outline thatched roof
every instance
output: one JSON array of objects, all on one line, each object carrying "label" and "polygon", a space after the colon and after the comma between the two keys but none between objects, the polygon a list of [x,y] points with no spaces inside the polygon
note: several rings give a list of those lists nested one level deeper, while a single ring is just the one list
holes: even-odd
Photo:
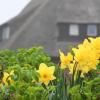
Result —
[{"label": "thatched roof", "polygon": [[60,4],[58,8],[59,9],[58,12],[57,18],[58,22],[62,22],[77,23],[100,23],[100,0],[60,0]]}]

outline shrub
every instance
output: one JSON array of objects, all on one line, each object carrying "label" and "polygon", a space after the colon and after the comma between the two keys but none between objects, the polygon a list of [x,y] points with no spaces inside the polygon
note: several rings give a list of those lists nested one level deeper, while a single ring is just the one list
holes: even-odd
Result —
[{"label": "shrub", "polygon": [[28,49],[19,49],[15,51],[10,50],[6,50],[0,51],[0,100],[51,100],[99,100],[100,98],[100,37],[96,37],[98,38],[91,38],[85,39],[83,43],[79,44],[76,48],[72,48],[71,52],[70,52],[66,55],[60,50],[59,49],[60,59],[58,65],[52,63],[50,58],[44,51],[42,47],[35,47]]}]

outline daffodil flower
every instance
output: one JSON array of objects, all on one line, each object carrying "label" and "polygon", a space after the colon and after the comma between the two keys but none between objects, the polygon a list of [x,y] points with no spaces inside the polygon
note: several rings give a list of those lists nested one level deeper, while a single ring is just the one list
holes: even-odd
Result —
[{"label": "daffodil flower", "polygon": [[37,72],[39,73],[40,77],[39,76],[39,81],[45,84],[46,85],[48,85],[50,81],[54,80],[55,79],[57,78],[54,76],[53,76],[55,69],[55,67],[54,66],[48,67],[46,64],[42,63],[41,63],[39,67],[39,70]]},{"label": "daffodil flower", "polygon": [[73,59],[73,57],[71,53],[66,54],[68,55],[63,55],[65,54],[59,50],[60,55],[61,67],[63,69],[67,68],[65,67],[68,66]]},{"label": "daffodil flower", "polygon": [[14,71],[13,69],[10,73],[4,72],[4,75],[2,80],[4,84],[8,86],[9,84],[10,82],[10,84],[14,82],[11,78],[12,75],[14,75]]}]

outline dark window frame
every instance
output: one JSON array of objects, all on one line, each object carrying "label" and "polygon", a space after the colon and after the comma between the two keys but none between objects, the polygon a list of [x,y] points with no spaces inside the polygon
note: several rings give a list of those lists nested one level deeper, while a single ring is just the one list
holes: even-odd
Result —
[{"label": "dark window frame", "polygon": [[[97,36],[98,36],[100,36],[100,24],[96,23],[57,23],[58,31],[59,32],[58,41],[67,41],[71,42],[69,41],[73,42],[71,41],[80,42],[84,40],[84,39],[89,37],[87,34],[87,27],[88,25],[92,25],[92,24],[97,26]],[[78,25],[79,29],[79,35],[77,36],[71,36],[69,33],[69,29],[71,24],[74,25],[72,24]],[[92,36],[92,37],[96,37],[96,36]],[[68,33],[68,34],[67,35],[67,33]],[[62,36],[62,34],[63,34],[63,35]]]}]

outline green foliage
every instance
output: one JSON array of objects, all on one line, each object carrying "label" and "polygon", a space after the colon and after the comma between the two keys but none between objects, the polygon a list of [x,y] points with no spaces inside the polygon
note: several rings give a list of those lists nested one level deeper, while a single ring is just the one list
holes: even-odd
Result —
[{"label": "green foliage", "polygon": [[75,86],[71,88],[69,92],[71,95],[71,100],[99,100],[100,98],[100,77],[97,77],[89,81],[85,80],[85,82],[84,80],[81,86],[80,84]]},{"label": "green foliage", "polygon": [[5,67],[14,66],[16,64],[20,65],[21,67],[26,66],[33,66],[33,68],[38,68],[39,64],[42,63],[50,64],[50,60],[51,60],[49,56],[45,53],[42,47],[32,47],[34,48],[26,49],[19,49],[15,51],[11,50],[1,50],[0,53],[0,63],[5,69]]},{"label": "green foliage", "polygon": [[6,80],[9,84],[8,86],[4,84],[3,85],[2,79],[4,75],[1,76],[0,87],[0,100],[48,100],[49,96],[55,87],[53,89],[53,86],[51,85],[47,87],[46,86],[44,87],[39,81],[39,74],[37,72],[38,68],[41,63],[44,63],[48,65],[54,65],[51,61],[50,57],[45,53],[42,47],[32,47],[34,48],[26,49],[19,49],[15,51],[11,50],[1,50],[0,53],[0,67],[1,75],[4,72],[10,73],[13,69],[14,71],[14,75],[9,76],[8,78],[11,77],[11,79],[15,82],[11,84]]},{"label": "green foliage", "polygon": [[80,92],[80,85],[77,85],[73,87],[69,90],[69,92],[71,95],[71,100],[83,100],[81,95]]},{"label": "green foliage", "polygon": [[[62,69],[57,65],[51,62],[51,60],[49,56],[44,51],[42,47],[32,47],[34,48],[26,49],[19,49],[15,51],[11,50],[0,50],[0,100],[100,100],[100,65],[97,66],[97,70],[92,70],[90,71],[82,77],[81,76],[80,72],[76,74],[75,72],[74,75],[70,73],[68,69]],[[37,72],[41,63],[44,63],[51,66],[53,65],[57,66],[55,68],[55,72],[56,80],[50,82],[47,86],[39,81],[39,79],[40,75]],[[2,81],[5,76],[4,77],[4,72],[8,73],[9,75],[6,80],[6,81],[8,84],[7,86],[4,81]],[[12,75],[11,73],[14,69],[14,73]],[[12,83],[9,82],[13,79]]]},{"label": "green foliage", "polygon": [[56,91],[53,96],[53,99],[51,100],[100,100],[100,73],[98,73],[99,71],[98,67],[97,70],[92,70],[87,74],[83,76],[85,77],[80,77],[80,74],[77,74],[77,76],[75,80],[74,79],[74,83],[73,85],[71,84],[72,76],[67,69],[63,70],[62,70],[58,67],[60,66],[56,67],[56,76],[57,78],[55,83],[56,85]]}]

